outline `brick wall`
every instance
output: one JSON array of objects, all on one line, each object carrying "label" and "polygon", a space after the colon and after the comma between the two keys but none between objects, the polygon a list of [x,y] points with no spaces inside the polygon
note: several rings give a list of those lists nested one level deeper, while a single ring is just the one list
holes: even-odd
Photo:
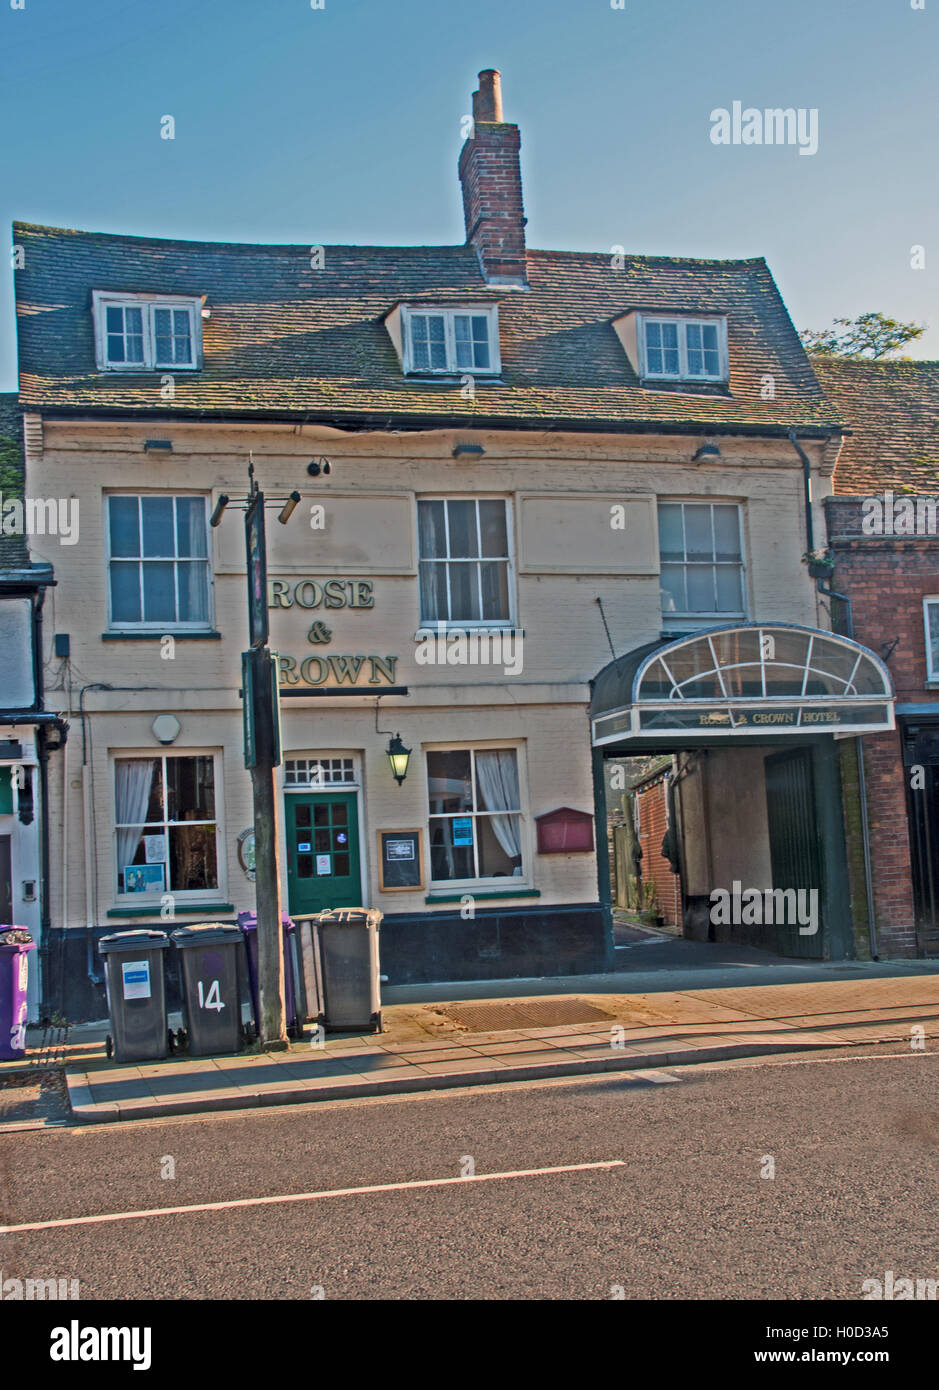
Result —
[{"label": "brick wall", "polygon": [[661,853],[662,841],[667,829],[666,784],[663,778],[637,790],[640,824],[640,842],[643,854],[641,864],[643,883],[655,882],[657,895],[657,907],[668,925],[679,926],[682,921],[680,876],[673,873],[669,862]]},{"label": "brick wall", "polygon": [[[934,704],[939,717],[939,688],[930,689],[927,682],[926,649],[922,602],[925,595],[939,594],[939,536],[867,536],[862,533],[862,499],[833,497],[826,500],[830,548],[836,564],[831,585],[851,598],[854,638],[886,659],[899,703]],[[905,778],[899,732],[863,737],[878,945],[881,956],[915,956],[916,946]],[[844,613],[834,612],[838,630],[845,631]]]}]

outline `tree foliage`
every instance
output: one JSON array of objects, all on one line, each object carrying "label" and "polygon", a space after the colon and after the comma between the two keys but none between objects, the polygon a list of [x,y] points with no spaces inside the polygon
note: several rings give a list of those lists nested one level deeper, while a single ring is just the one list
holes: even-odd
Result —
[{"label": "tree foliage", "polygon": [[830,328],[822,330],[803,330],[800,335],[804,348],[811,354],[851,360],[880,360],[898,351],[908,344],[920,338],[925,331],[926,325],[901,322],[878,312],[868,312],[854,319],[836,318]]}]

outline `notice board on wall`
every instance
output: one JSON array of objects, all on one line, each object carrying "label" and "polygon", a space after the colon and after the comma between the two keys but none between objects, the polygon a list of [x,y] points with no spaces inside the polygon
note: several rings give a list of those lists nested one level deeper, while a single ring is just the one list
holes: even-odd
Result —
[{"label": "notice board on wall", "polygon": [[420,829],[378,831],[380,888],[382,892],[418,890],[423,888],[422,835]]}]

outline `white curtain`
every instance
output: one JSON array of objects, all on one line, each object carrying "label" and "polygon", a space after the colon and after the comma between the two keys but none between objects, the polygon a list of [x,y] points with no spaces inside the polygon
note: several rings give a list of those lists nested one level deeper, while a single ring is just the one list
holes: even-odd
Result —
[{"label": "white curtain", "polygon": [[206,555],[205,501],[201,498],[177,499],[177,508],[185,507],[188,512],[188,525],[183,531],[188,543],[188,554],[193,557],[201,557],[187,562],[179,562],[179,567],[183,572],[180,576],[180,620],[191,622],[208,622],[208,606],[207,563],[201,559]]},{"label": "white curtain", "polygon": [[154,760],[134,760],[119,760],[115,765],[116,796],[117,847],[119,873],[132,862],[140,842],[148,808],[155,764]]},{"label": "white curtain", "polygon": [[[476,751],[475,760],[479,791],[483,801],[483,809],[493,812],[518,811],[520,803],[517,758],[514,749]],[[514,861],[513,876],[522,874],[520,824],[518,815],[499,814],[491,817],[492,830],[505,854]]]},{"label": "white curtain", "polygon": [[444,501],[419,501],[418,508],[419,546],[420,562],[421,623],[435,622],[449,617],[446,607],[446,565],[436,561],[447,554],[446,538],[445,505]]}]

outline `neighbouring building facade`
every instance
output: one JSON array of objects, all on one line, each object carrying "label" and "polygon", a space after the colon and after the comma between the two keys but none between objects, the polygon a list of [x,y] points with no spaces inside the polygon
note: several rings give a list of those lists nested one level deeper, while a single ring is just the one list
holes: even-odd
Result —
[{"label": "neighbouring building facade", "polygon": [[[681,754],[680,853],[686,915],[699,917],[713,886],[813,887],[821,894],[821,928],[810,938],[791,924],[759,939],[791,954],[854,954],[838,738],[893,729],[892,685],[880,656],[828,629],[827,607],[802,559],[820,543],[842,428],[803,351],[765,263],[535,251],[526,246],[517,126],[503,120],[498,74],[485,72],[474,98],[475,126],[460,155],[467,243],[416,248],[241,246],[95,234],[15,224],[21,406],[26,416],[27,490],[78,505],[81,537],[73,546],[33,537],[33,560],[54,566],[57,590],[44,638],[50,704],[73,729],[50,787],[52,937],[63,965],[64,1004],[74,1017],[102,1011],[99,936],[129,926],[225,919],[253,905],[250,778],[244,768],[240,656],[248,644],[245,541],[236,501],[247,493],[249,459],[267,496],[270,641],[279,653],[282,756],[279,788],[284,902],[294,916],[364,901],[383,910],[382,968],[393,984],[602,970],[613,961],[603,764],[649,754]],[[402,781],[388,762],[397,735],[411,756]],[[283,526],[276,514],[293,490],[303,499]]]},{"label": "neighbouring building facade", "polygon": [[66,732],[62,722],[44,708],[43,617],[46,594],[55,581],[50,563],[31,562],[27,543],[22,450],[22,424],[14,395],[1,395],[0,400],[0,653],[0,845],[0,923],[26,927],[38,944],[43,970],[29,973],[29,1009],[33,1019],[44,1011],[39,984],[49,985],[52,975],[49,889],[48,786],[50,755],[61,748]]},{"label": "neighbouring building facade", "polygon": [[845,597],[831,600],[835,625],[879,654],[889,668],[896,694],[897,728],[864,739],[864,802],[867,811],[869,856],[865,865],[863,824],[859,817],[850,832],[858,925],[873,923],[871,949],[884,955],[939,955],[939,521],[939,363],[927,361],[849,362],[818,358],[813,363],[826,392],[850,427],[836,466],[835,493],[825,501],[830,552],[834,565],[829,587]]}]

